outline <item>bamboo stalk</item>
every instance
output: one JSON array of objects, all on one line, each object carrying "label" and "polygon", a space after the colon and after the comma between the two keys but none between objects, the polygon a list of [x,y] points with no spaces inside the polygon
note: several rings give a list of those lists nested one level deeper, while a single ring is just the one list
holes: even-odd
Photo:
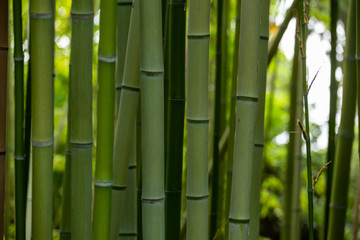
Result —
[{"label": "bamboo stalk", "polygon": [[136,126],[134,122],[133,132],[134,136],[131,146],[131,151],[127,177],[127,187],[124,194],[123,204],[122,209],[120,213],[121,214],[120,219],[120,227],[117,239],[124,240],[137,240],[137,201],[136,182],[137,184],[136,176],[137,168],[136,157],[137,159],[136,152]]},{"label": "bamboo stalk", "polygon": [[210,34],[209,30],[210,18],[210,1],[206,0],[195,0],[189,2],[189,21],[187,37],[188,38],[187,67],[187,76],[188,82],[187,97],[188,101],[187,108],[187,147],[188,151],[187,170],[187,224],[186,235],[188,240],[195,239],[208,239],[208,197],[209,193],[208,186],[208,126],[209,122],[208,109],[208,80],[209,58],[209,40]]},{"label": "bamboo stalk", "polygon": [[221,124],[222,116],[221,114],[223,111],[221,102],[223,93],[222,88],[225,85],[221,82],[225,81],[223,71],[223,61],[226,60],[222,57],[223,51],[223,40],[222,36],[223,32],[223,9],[224,7],[223,0],[217,0],[217,11],[216,54],[216,62],[215,85],[215,97],[214,110],[213,141],[213,160],[212,183],[211,199],[210,228],[210,238],[212,239],[215,235],[217,231],[218,212],[219,202],[219,182],[220,176],[219,167],[220,163],[219,154],[219,147],[218,147],[221,134]]},{"label": "bamboo stalk", "polygon": [[[235,29],[235,33],[234,46],[232,71],[231,86],[230,112],[230,118],[229,123],[230,127],[230,131],[228,147],[228,159],[227,180],[227,187],[225,209],[225,217],[229,216],[230,207],[231,191],[232,180],[233,166],[234,150],[235,132],[236,110],[236,99],[237,83],[238,71],[239,49],[240,25],[241,0],[237,0],[236,7],[236,16],[235,20],[236,24]],[[225,239],[229,238],[228,237],[228,228],[225,229]]]},{"label": "bamboo stalk", "polygon": [[335,153],[335,128],[336,124],[337,96],[338,83],[336,80],[335,74],[337,66],[336,54],[337,38],[336,27],[337,29],[338,11],[338,0],[330,0],[330,10],[331,40],[330,61],[331,65],[330,76],[330,105],[329,120],[328,124],[329,128],[328,143],[327,162],[332,162],[332,164],[328,165],[326,173],[327,173],[326,182],[326,192],[325,213],[324,218],[323,239],[326,240],[327,236],[329,220],[329,209],[331,193],[332,181],[333,170]]},{"label": "bamboo stalk", "polygon": [[4,238],[3,237],[4,229],[4,204],[5,182],[5,168],[6,146],[6,104],[7,78],[8,80],[7,73],[8,49],[8,2],[9,1],[5,0],[0,2],[0,39],[0,111],[1,115],[0,120],[0,239]]},{"label": "bamboo stalk", "polygon": [[[136,170],[137,178],[137,208],[137,239],[140,240],[142,239],[142,207],[141,209],[142,204],[141,200],[142,188],[142,177],[141,173],[142,165],[141,167],[142,161],[142,147],[141,143],[142,139],[141,134],[141,108],[139,104],[138,109],[136,123],[136,154],[137,172]],[[139,103],[140,105],[141,101],[139,98]]]},{"label": "bamboo stalk", "polygon": [[278,31],[274,37],[271,40],[269,44],[268,57],[268,59],[267,64],[270,65],[270,63],[273,58],[276,54],[278,49],[279,44],[287,28],[290,21],[294,16],[294,14],[299,3],[299,0],[294,0],[292,4],[287,11],[284,19],[280,26]]},{"label": "bamboo stalk", "polygon": [[343,98],[342,103],[341,118],[336,143],[335,157],[332,182],[332,189],[331,193],[329,223],[327,236],[329,240],[342,239],[344,236],[345,217],[347,206],[347,196],[349,180],[349,175],[352,146],[354,135],[354,122],[356,103],[356,81],[354,77],[356,71],[355,52],[355,39],[354,35],[356,31],[355,22],[355,1],[351,0],[348,5],[346,37],[346,45],[344,55]]},{"label": "bamboo stalk", "polygon": [[305,127],[306,131],[304,135],[306,146],[307,181],[308,203],[308,214],[309,240],[314,240],[313,217],[313,190],[314,192],[312,181],[312,174],[311,145],[311,141],[309,121],[309,115],[308,98],[309,88],[307,80],[307,75],[306,68],[307,70],[306,61],[306,45],[307,37],[306,30],[307,32],[308,14],[308,5],[309,3],[305,0],[300,0],[299,4],[300,4],[299,18],[300,26],[300,30],[301,36],[299,36],[301,40],[299,44],[302,63],[301,69],[302,73],[302,78],[304,95],[303,96],[304,100],[305,118]]},{"label": "bamboo stalk", "polygon": [[129,29],[130,21],[130,17],[132,9],[132,1],[128,0],[117,0],[117,11],[116,40],[117,38],[116,45],[116,54],[117,58],[116,65],[115,81],[116,89],[116,103],[115,108],[116,114],[119,107],[120,99],[121,85],[122,85],[125,61]]},{"label": "bamboo stalk", "polygon": [[114,124],[115,100],[115,73],[116,51],[116,0],[100,1],[101,14],[100,12],[100,38],[98,56],[98,91],[97,114],[97,141],[96,160],[94,197],[93,218],[93,240],[110,239],[111,223],[111,199],[113,175],[113,162]]},{"label": "bamboo stalk", "polygon": [[[60,240],[71,240],[71,149],[70,138],[71,120],[70,122],[71,116],[71,99],[72,98],[68,97],[68,106],[67,129],[67,136],[65,150],[65,169],[63,175],[63,194],[62,211],[62,215],[60,229]],[[70,80],[68,86],[69,97],[71,95],[70,91],[71,85]],[[71,64],[69,67],[71,72]]]},{"label": "bamboo stalk", "polygon": [[168,38],[166,46],[167,48],[167,58],[165,72],[167,72],[169,85],[168,92],[167,117],[166,146],[166,175],[165,188],[166,192],[165,205],[165,229],[166,239],[180,240],[180,233],[182,180],[183,158],[184,117],[185,107],[185,42],[186,20],[186,10],[185,12],[186,1],[182,0],[170,0],[168,6],[168,30],[167,34]]},{"label": "bamboo stalk", "polygon": [[164,75],[164,71],[162,47],[162,27],[161,0],[155,0],[149,1],[140,1],[140,12],[141,56],[140,67],[141,89],[141,106],[142,128],[142,221],[143,239],[153,239],[160,240],[165,238],[164,205],[164,200],[165,196],[164,189],[164,91],[163,79]]},{"label": "bamboo stalk", "polygon": [[259,99],[256,111],[254,135],[253,156],[253,170],[252,175],[253,175],[251,196],[250,217],[251,220],[250,225],[250,235],[249,239],[254,240],[258,240],[260,236],[260,202],[261,180],[261,176],[264,142],[264,123],[265,105],[266,93],[267,71],[267,62],[269,31],[269,8],[270,0],[262,0],[261,5],[261,13],[259,41],[259,54],[258,77]]},{"label": "bamboo stalk", "polygon": [[281,237],[283,240],[292,239],[291,237],[295,237],[294,240],[300,237],[295,235],[296,229],[293,228],[299,223],[293,215],[297,212],[292,211],[296,208],[295,204],[298,200],[299,194],[298,182],[299,172],[295,169],[299,170],[298,166],[299,162],[298,155],[301,151],[301,134],[292,133],[298,131],[297,119],[302,120],[302,97],[303,93],[302,86],[302,82],[300,66],[299,47],[299,43],[295,34],[295,42],[291,81],[290,88],[290,112],[289,125],[288,129],[290,133],[289,138],[286,171],[286,178],[284,206],[284,219],[283,228],[281,233]]},{"label": "bamboo stalk", "polygon": [[92,191],[91,181],[92,179],[92,150],[93,146],[92,133],[92,65],[93,13],[93,0],[73,0],[71,9],[72,27],[72,47],[70,59],[71,64],[70,77],[70,120],[70,138],[71,160],[71,239],[78,240],[87,239],[91,239],[91,221]]},{"label": "bamboo stalk", "polygon": [[131,14],[128,43],[126,55],[123,80],[122,84],[116,129],[115,144],[113,159],[113,172],[114,180],[112,192],[112,216],[111,239],[115,240],[118,239],[119,231],[119,226],[120,216],[122,215],[123,203],[127,184],[127,180],[129,161],[131,156],[134,133],[133,126],[136,122],[136,117],[138,105],[140,86],[140,75],[139,71],[140,63],[140,48],[139,9],[139,5],[136,0],[133,4],[134,7]]},{"label": "bamboo stalk", "polygon": [[16,212],[15,220],[16,238],[20,240],[25,238],[25,230],[26,196],[26,184],[27,180],[25,178],[24,143],[23,133],[24,111],[24,92],[23,88],[24,72],[24,61],[22,45],[22,13],[21,0],[13,0],[13,10],[14,42],[14,58],[15,80],[15,157],[14,155],[15,163],[15,214]]},{"label": "bamboo stalk", "polygon": [[237,92],[237,103],[236,128],[234,148],[234,160],[232,180],[231,198],[229,220],[229,239],[248,239],[249,235],[250,207],[250,201],[252,178],[252,173],[253,163],[252,165],[254,137],[255,118],[258,102],[257,66],[259,47],[259,33],[261,6],[261,1],[243,0],[241,8],[240,33],[239,44],[239,72]]},{"label": "bamboo stalk", "polygon": [[53,4],[51,0],[31,0],[30,3],[30,53],[31,57],[32,101],[32,131],[33,175],[32,228],[32,237],[39,240],[52,239],[52,180],[53,174],[52,170],[53,150],[53,93],[54,89],[53,78],[54,49],[53,42],[54,21],[53,10]]}]

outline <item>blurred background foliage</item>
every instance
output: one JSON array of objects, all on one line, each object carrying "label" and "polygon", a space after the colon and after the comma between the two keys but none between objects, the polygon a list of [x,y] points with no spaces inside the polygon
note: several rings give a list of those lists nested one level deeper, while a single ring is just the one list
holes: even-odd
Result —
[{"label": "blurred background foliage", "polygon": [[[288,132],[289,111],[290,95],[290,86],[292,59],[287,58],[284,50],[280,48],[276,56],[271,63],[268,68],[265,120],[265,142],[261,194],[261,222],[260,231],[264,239],[279,239],[283,215],[284,187],[286,164],[288,134],[299,134],[298,129]],[[62,187],[65,157],[65,143],[66,137],[68,84],[71,30],[71,21],[70,16],[71,0],[58,0],[56,4],[55,35],[55,91],[54,134],[55,138],[54,151],[54,186],[53,190],[54,204],[53,210],[54,222],[54,239],[59,239],[58,232],[61,216]],[[211,0],[211,5],[209,87],[210,136],[212,136],[213,112],[214,107],[216,36],[216,0]],[[6,239],[14,239],[14,180],[12,151],[6,159],[11,181],[7,183],[7,192],[8,202],[6,211],[7,215]],[[230,0],[230,8],[227,44],[227,106],[230,106],[230,97],[232,62],[233,46],[235,30],[235,12],[236,0]],[[346,239],[350,239],[352,228],[353,210],[359,166],[355,146],[351,166],[351,170],[346,229]],[[313,176],[323,166],[326,160],[326,148],[317,147],[317,140],[320,135],[327,134],[327,126],[312,123],[311,128],[313,151]],[[321,38],[329,34],[330,20],[330,5],[329,0],[311,0],[311,22],[322,22],[326,28],[323,33],[319,34]],[[325,171],[316,186],[314,201],[315,227],[316,232],[320,233],[324,215],[325,189]],[[99,39],[99,0],[95,0],[93,70],[93,94],[94,98],[93,111],[94,126],[96,126],[95,112],[96,114],[97,66],[97,50]],[[270,6],[270,39],[277,32],[279,25],[279,17],[283,19],[286,10],[285,5],[289,6],[289,1],[283,0],[272,0]],[[306,239],[307,205],[306,178],[305,159],[301,175],[302,181],[301,199],[302,221],[302,239]],[[28,35],[29,31],[28,16],[28,0],[23,0],[23,13],[25,64],[25,75],[29,58],[28,49]],[[339,1],[339,23],[344,29],[347,1]],[[342,54],[341,48],[344,44],[344,37],[339,36],[339,54]],[[13,106],[13,93],[9,91],[9,104]],[[13,88],[12,70],[11,69],[9,89]],[[184,157],[186,157],[186,141],[184,141]],[[10,43],[13,48],[13,37],[10,33]],[[311,111],[316,111],[316,104],[311,106]],[[9,24],[11,32],[12,20],[10,14]],[[314,30],[310,22],[309,27],[310,32]],[[9,124],[9,131],[12,131],[13,124]],[[9,58],[12,62],[12,47]],[[10,1],[10,13],[12,12],[12,2]],[[96,129],[94,129],[94,141],[96,138]],[[338,100],[338,113],[341,105]],[[338,94],[341,93],[341,82]],[[357,136],[354,143],[357,147]],[[213,145],[210,139],[209,147]],[[227,112],[227,119],[231,115]],[[9,119],[14,118],[11,113]],[[184,170],[187,165],[184,161]],[[13,68],[11,63],[9,68]]]}]

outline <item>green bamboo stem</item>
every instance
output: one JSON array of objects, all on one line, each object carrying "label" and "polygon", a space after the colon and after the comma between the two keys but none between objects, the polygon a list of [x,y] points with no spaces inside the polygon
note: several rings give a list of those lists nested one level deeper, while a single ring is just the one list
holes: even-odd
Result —
[{"label": "green bamboo stem", "polygon": [[330,7],[331,40],[330,61],[331,65],[330,76],[330,105],[329,120],[328,124],[329,128],[328,143],[327,162],[332,162],[332,164],[328,165],[326,173],[326,192],[325,213],[324,218],[323,239],[327,240],[327,236],[329,220],[329,212],[332,182],[333,168],[334,164],[335,150],[335,138],[336,116],[337,94],[338,84],[336,80],[335,74],[337,66],[336,54],[337,38],[337,32],[336,32],[338,16],[338,0],[330,0]]},{"label": "green bamboo stem", "polygon": [[271,61],[276,54],[278,49],[279,44],[287,28],[290,21],[294,16],[294,14],[299,3],[299,0],[294,0],[292,4],[287,11],[284,19],[280,26],[278,31],[274,37],[273,36],[269,44],[268,56],[268,60],[267,64],[269,65],[271,62]]},{"label": "green bamboo stem", "polygon": [[261,180],[261,176],[264,142],[264,123],[265,105],[266,93],[267,71],[267,62],[269,31],[269,8],[270,0],[262,0],[261,5],[261,13],[259,42],[259,54],[258,77],[259,99],[255,119],[254,139],[253,152],[253,157],[252,188],[251,195],[250,218],[250,240],[258,240],[260,236],[260,202]]},{"label": "green bamboo stem", "polygon": [[[67,129],[67,136],[65,150],[65,168],[63,176],[63,194],[62,211],[62,215],[60,229],[60,240],[71,240],[71,149],[70,138],[71,120],[70,122],[71,116],[71,101],[70,97],[68,99],[68,106]],[[71,84],[69,80],[69,96],[70,96],[70,86]],[[69,66],[71,72],[71,65],[70,67]]]},{"label": "green bamboo stem", "polygon": [[54,89],[53,78],[54,49],[53,42],[54,21],[53,10],[53,4],[51,0],[30,0],[30,27],[31,31],[30,36],[31,73],[32,85],[32,107],[32,138],[33,174],[32,229],[32,235],[33,239],[43,240],[52,238],[52,180],[53,174],[52,170],[53,150],[53,93]]},{"label": "green bamboo stem", "polygon": [[252,167],[255,119],[258,102],[257,66],[259,47],[259,32],[261,8],[261,1],[243,0],[241,8],[240,33],[239,44],[239,67],[238,72],[241,73],[238,77],[237,96],[236,127],[234,149],[234,160],[232,180],[231,197],[229,220],[229,239],[249,239],[250,210],[252,178]]},{"label": "green bamboo stem", "polygon": [[8,79],[7,75],[8,47],[8,1],[5,0],[0,2],[0,43],[0,111],[1,115],[0,120],[0,232],[1,240],[4,232],[4,204],[5,182],[5,168],[6,146],[6,103],[7,79]]},{"label": "green bamboo stem", "polygon": [[[142,147],[141,143],[142,139],[141,134],[141,107],[139,106],[138,105],[138,109],[136,123],[136,154],[137,172],[136,170],[137,178],[137,208],[137,239],[140,240],[142,239],[142,207],[141,209],[142,204],[141,200],[142,188],[142,177],[141,173],[142,165],[141,167],[142,159]],[[139,104],[141,102],[139,98]]]},{"label": "green bamboo stem", "polygon": [[[231,85],[230,113],[230,119],[229,121],[230,131],[228,147],[228,158],[227,181],[227,186],[225,210],[225,217],[229,216],[230,207],[231,189],[232,180],[233,164],[234,150],[235,132],[236,110],[236,99],[237,83],[238,71],[239,49],[240,23],[241,0],[237,0],[236,11],[236,16],[235,23],[236,21],[235,32],[234,46],[233,59]],[[229,238],[228,237],[228,228],[226,228],[225,233],[225,239]]]},{"label": "green bamboo stem", "polygon": [[133,126],[136,121],[140,87],[140,77],[139,73],[140,61],[140,50],[139,13],[139,5],[137,1],[133,2],[134,7],[131,14],[128,43],[126,54],[123,81],[122,83],[115,137],[115,145],[113,159],[113,172],[114,180],[112,192],[112,212],[111,239],[114,240],[118,239],[120,215],[122,214],[123,204],[127,182],[128,168],[132,150],[131,146],[134,136]]},{"label": "green bamboo stem", "polygon": [[186,236],[188,240],[197,239],[208,239],[208,197],[209,193],[208,186],[208,127],[209,123],[208,108],[208,80],[209,58],[209,40],[210,34],[209,30],[210,18],[210,1],[206,0],[195,0],[189,2],[189,21],[187,37],[188,39],[187,66],[187,76],[188,82],[187,97],[188,101],[187,106],[187,146],[188,150],[187,171],[187,223]]},{"label": "green bamboo stem", "polygon": [[[26,93],[25,114],[25,118],[24,149],[24,155],[25,167],[24,174],[26,190],[26,196],[27,196],[30,190],[28,188],[30,179],[29,179],[30,172],[29,174],[30,168],[30,159],[31,137],[31,62],[30,57],[29,55],[28,66],[27,78],[26,89]],[[23,200],[27,202],[26,198]],[[26,226],[28,226],[27,223]]]},{"label": "green bamboo stem", "polygon": [[[14,159],[14,147],[15,143],[14,138],[15,133],[14,126],[14,89],[13,66],[13,58],[12,54],[7,54],[8,59],[7,62],[7,69],[6,100],[6,128],[5,132],[6,136],[6,145],[5,168],[5,182],[4,205],[5,203],[4,211],[5,219],[3,227],[3,235],[5,239],[9,239],[13,235],[13,231],[11,231],[10,226],[14,226],[13,223],[14,212],[13,211],[13,195],[14,193],[12,189],[14,189],[14,172],[11,163]],[[7,34],[11,35],[11,28],[8,29],[9,33]],[[4,69],[0,67],[1,71]]]},{"label": "green bamboo stem", "polygon": [[[356,31],[356,43],[355,50],[356,68],[357,88],[357,93],[359,97],[360,95],[360,2],[358,1],[356,1],[356,25],[355,23]],[[360,110],[360,99],[358,96],[358,114]],[[360,130],[360,119],[358,119],[358,130]],[[358,147],[358,153],[360,157],[360,141]]]},{"label": "green bamboo stem", "polygon": [[[303,86],[300,68],[299,47],[299,43],[295,35],[295,42],[291,81],[290,86],[290,117],[288,129],[290,133],[289,138],[286,169],[285,193],[284,206],[284,221],[281,233],[281,239],[285,240],[290,239],[298,239],[301,235],[295,236],[297,225],[299,222],[293,214],[297,214],[295,202],[299,201],[299,185],[298,187],[299,179],[299,157],[301,146],[301,135],[292,133],[298,131],[298,127],[297,120],[302,120],[302,98],[303,94],[302,87]],[[301,154],[300,158],[301,161]]]},{"label": "green bamboo stem", "polygon": [[223,35],[223,9],[224,7],[223,0],[217,0],[217,16],[216,49],[216,62],[215,85],[215,97],[214,110],[213,141],[213,157],[212,186],[211,197],[210,230],[210,238],[212,239],[215,235],[217,231],[218,226],[217,225],[218,212],[219,202],[218,200],[219,196],[219,180],[220,176],[219,167],[220,163],[219,154],[219,142],[221,135],[221,120],[222,106],[221,102],[222,98],[222,87],[224,86],[222,82],[225,80],[222,73],[224,69],[222,69],[223,64],[222,63],[224,59],[222,58],[223,42],[222,33]]},{"label": "green bamboo stem", "polygon": [[127,177],[127,187],[124,194],[123,204],[122,209],[120,213],[120,227],[117,239],[122,240],[137,240],[137,195],[136,186],[137,182],[136,177],[137,170],[136,157],[137,159],[136,152],[136,127],[134,122],[133,132],[134,136],[131,146],[131,151]]},{"label": "green bamboo stem", "polygon": [[25,239],[25,230],[26,196],[26,182],[25,178],[24,143],[23,131],[24,113],[24,63],[22,44],[22,13],[21,0],[15,0],[13,3],[13,10],[14,42],[14,59],[15,81],[15,157],[14,155],[15,163],[15,225],[16,239]]},{"label": "green bamboo stem", "polygon": [[70,116],[70,138],[71,160],[71,239],[76,240],[87,239],[91,239],[91,217],[92,195],[92,150],[93,146],[92,133],[92,65],[93,13],[93,0],[73,0],[71,9],[72,27],[72,34],[71,45],[72,47],[70,59],[71,64],[70,77]]},{"label": "green bamboo stem", "polygon": [[97,240],[110,239],[111,231],[111,198],[112,192],[113,170],[114,124],[115,100],[115,73],[116,51],[116,0],[102,0],[100,3],[101,14],[100,12],[100,38],[98,56],[98,91],[97,114],[97,140],[96,161],[93,215],[93,234],[92,239]]},{"label": "green bamboo stem", "polygon": [[164,199],[165,197],[164,188],[164,91],[163,78],[164,74],[162,44],[162,32],[161,1],[157,0],[147,1],[140,1],[140,19],[141,47],[140,75],[141,81],[141,98],[142,138],[142,228],[143,239],[152,239],[161,240],[165,238],[164,205]]},{"label": "green bamboo stem", "polygon": [[308,5],[309,3],[305,0],[300,0],[299,5],[300,3],[299,22],[300,20],[301,43],[299,43],[302,63],[301,70],[302,68],[302,78],[304,95],[303,96],[304,100],[305,118],[305,126],[306,134],[304,134],[306,143],[306,150],[307,180],[308,202],[308,218],[309,236],[309,240],[314,240],[313,217],[313,190],[314,192],[312,181],[312,176],[311,145],[311,141],[309,121],[308,92],[307,74],[306,69],[307,69],[306,64],[306,46],[307,34],[306,34],[308,19]]},{"label": "green bamboo stem", "polygon": [[130,21],[130,17],[132,9],[132,1],[128,0],[117,0],[117,11],[116,40],[116,58],[117,56],[115,77],[116,97],[115,95],[116,101],[115,110],[116,114],[119,107],[120,99],[121,85],[122,85],[125,61],[129,29]]},{"label": "green bamboo stem", "polygon": [[168,92],[167,117],[166,146],[166,172],[165,189],[166,193],[165,204],[165,220],[166,227],[165,229],[166,239],[180,240],[181,199],[182,185],[183,153],[184,122],[185,102],[185,42],[186,20],[186,11],[184,11],[187,2],[183,0],[170,0],[168,7],[168,33],[166,67],[165,72],[167,72],[169,85]]},{"label": "green bamboo stem", "polygon": [[355,22],[355,1],[351,0],[348,5],[348,9],[346,27],[346,45],[344,55],[343,97],[342,101],[341,118],[336,143],[335,157],[334,164],[330,205],[330,213],[328,231],[327,235],[329,240],[342,239],[344,238],[344,231],[347,203],[347,195],[348,189],[350,164],[354,134],[354,122],[356,103],[356,78],[354,77],[356,73],[355,50],[355,39],[354,35],[356,31]]},{"label": "green bamboo stem", "polygon": [[29,172],[28,187],[27,185],[28,191],[27,190],[26,208],[26,240],[31,240],[32,238],[32,207],[31,209],[32,203],[32,162],[30,157],[29,167],[28,172]]}]

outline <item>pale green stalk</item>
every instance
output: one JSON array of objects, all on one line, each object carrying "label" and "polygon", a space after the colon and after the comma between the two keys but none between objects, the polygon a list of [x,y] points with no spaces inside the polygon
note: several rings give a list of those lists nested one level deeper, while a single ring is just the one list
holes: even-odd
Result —
[{"label": "pale green stalk", "polygon": [[188,83],[187,96],[188,101],[187,106],[187,151],[187,215],[187,230],[186,234],[188,240],[197,239],[208,239],[208,198],[209,194],[208,179],[208,127],[209,123],[208,106],[208,81],[209,59],[209,46],[210,0],[194,0],[189,2],[189,21],[187,37],[188,39],[187,66],[187,79]]},{"label": "pale green stalk", "polygon": [[[136,137],[133,137],[133,140],[131,144],[131,151],[127,177],[127,187],[124,194],[123,204],[122,209],[120,215],[120,229],[118,234],[119,240],[136,240],[137,238],[137,188],[136,184],[137,182],[136,178],[137,168],[136,157],[137,159],[136,152]],[[136,135],[136,128],[134,123],[133,134]]]},{"label": "pale green stalk", "polygon": [[349,175],[352,149],[352,145],[354,137],[354,123],[356,104],[356,75],[355,48],[356,48],[355,35],[356,31],[355,20],[355,0],[350,0],[348,7],[346,28],[346,41],[344,57],[343,95],[341,113],[341,118],[337,137],[333,172],[331,198],[330,203],[330,209],[328,233],[328,240],[336,240],[344,238],[344,230],[346,217],[348,188],[349,182]]},{"label": "pale green stalk", "polygon": [[119,107],[120,98],[121,86],[123,80],[123,76],[125,63],[126,52],[127,46],[131,12],[132,10],[132,0],[117,0],[117,22],[116,26],[117,30],[116,35],[117,42],[116,43],[116,54],[117,58],[116,65],[115,83],[116,87],[116,103],[115,108],[116,114]]},{"label": "pale green stalk", "polygon": [[118,239],[119,229],[119,224],[125,193],[127,182],[128,166],[132,151],[132,142],[134,138],[134,134],[133,127],[136,121],[140,87],[140,76],[139,67],[140,61],[139,8],[139,2],[134,0],[134,7],[131,15],[129,31],[128,45],[126,55],[125,65],[118,112],[113,160],[113,172],[114,180],[112,192],[112,212],[111,239],[114,240]]},{"label": "pale green stalk", "polygon": [[269,8],[270,0],[262,0],[261,13],[259,42],[259,52],[258,79],[259,97],[258,106],[256,111],[254,135],[253,158],[253,170],[252,174],[253,176],[251,196],[250,217],[250,240],[258,240],[260,233],[260,202],[261,180],[261,176],[264,142],[264,124],[265,104],[266,94],[267,72],[267,62],[269,31]]},{"label": "pale green stalk", "polygon": [[162,27],[161,0],[140,0],[140,27],[141,43],[140,47],[141,57],[140,66],[141,88],[141,106],[142,128],[142,219],[143,239],[148,240],[161,240],[165,238],[164,204],[165,193],[164,192],[164,109],[164,71],[162,47]]},{"label": "pale green stalk", "polygon": [[261,1],[242,0],[241,13],[239,47],[239,69],[237,97],[236,126],[234,150],[234,158],[229,221],[229,239],[249,239],[249,230],[252,180],[254,133],[257,106],[258,104],[258,72],[259,32],[261,8]]}]

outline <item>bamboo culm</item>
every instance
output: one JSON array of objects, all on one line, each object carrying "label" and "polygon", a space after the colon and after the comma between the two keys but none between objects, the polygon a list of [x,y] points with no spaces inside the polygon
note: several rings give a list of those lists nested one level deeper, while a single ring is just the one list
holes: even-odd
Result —
[{"label": "bamboo culm", "polygon": [[167,45],[167,53],[165,71],[167,73],[169,86],[168,87],[167,121],[166,142],[166,174],[165,187],[166,191],[165,206],[165,211],[166,239],[180,240],[181,199],[182,185],[183,153],[184,122],[185,104],[185,42],[186,20],[186,13],[185,9],[186,1],[182,0],[170,0],[168,7],[168,16]]},{"label": "bamboo culm", "polygon": [[114,135],[115,96],[115,73],[116,51],[116,0],[101,0],[100,5],[100,35],[98,55],[98,86],[97,109],[97,142],[95,171],[93,216],[92,239],[95,240],[110,239],[111,231],[111,200],[113,180],[113,157]]},{"label": "bamboo culm", "polygon": [[344,236],[345,217],[347,206],[347,196],[349,180],[350,162],[351,158],[352,146],[354,135],[354,123],[356,104],[356,78],[352,77],[356,74],[355,52],[356,44],[354,35],[356,31],[355,22],[355,0],[349,1],[346,26],[346,42],[344,54],[344,58],[343,95],[341,111],[341,118],[338,132],[336,140],[335,158],[334,162],[330,208],[328,232],[327,234],[328,240],[342,239]]},{"label": "bamboo culm", "polygon": [[254,139],[253,152],[253,170],[252,174],[253,178],[251,196],[250,217],[251,220],[250,225],[250,240],[258,240],[260,236],[260,202],[261,180],[261,176],[264,142],[264,121],[266,92],[267,72],[267,57],[268,51],[269,27],[269,8],[270,0],[262,0],[259,39],[259,54],[258,77],[259,99],[255,119]]},{"label": "bamboo culm", "polygon": [[331,66],[330,75],[330,105],[329,120],[328,124],[329,128],[328,139],[328,143],[327,162],[333,162],[328,165],[326,173],[326,193],[325,212],[324,216],[323,239],[327,240],[327,236],[329,220],[329,209],[331,193],[332,179],[334,162],[335,152],[335,128],[336,124],[335,117],[336,119],[337,101],[337,97],[338,83],[336,80],[335,74],[337,66],[336,54],[337,38],[337,32],[336,32],[338,16],[338,0],[330,0],[330,11],[331,39],[330,62]]},{"label": "bamboo culm", "polygon": [[132,150],[132,142],[134,138],[134,134],[133,127],[136,122],[136,118],[138,105],[140,86],[140,75],[139,71],[140,65],[140,52],[139,5],[139,1],[134,1],[134,6],[131,15],[128,39],[128,44],[126,52],[124,72],[119,105],[115,135],[115,143],[113,159],[113,172],[114,180],[112,192],[112,216],[111,239],[114,240],[118,239],[120,215],[122,215],[123,203],[127,182],[128,168]]},{"label": "bamboo culm", "polygon": [[142,144],[142,235],[144,240],[161,240],[165,238],[165,231],[164,200],[165,196],[164,189],[164,93],[164,69],[162,47],[163,47],[162,34],[162,25],[161,0],[140,0],[140,33],[141,37],[140,46],[141,57],[140,66],[141,92]]},{"label": "bamboo culm", "polygon": [[87,239],[91,239],[91,224],[92,188],[91,184],[92,178],[92,150],[93,146],[92,133],[92,73],[93,19],[93,0],[73,0],[71,9],[72,25],[72,34],[71,45],[72,47],[70,59],[71,64],[70,77],[70,105],[70,138],[71,160],[71,239],[76,240]]},{"label": "bamboo culm", "polygon": [[208,197],[209,193],[208,180],[208,127],[209,123],[208,106],[208,80],[209,58],[209,40],[210,34],[209,30],[210,18],[210,0],[195,0],[189,2],[189,23],[187,36],[188,40],[187,65],[188,63],[187,74],[188,83],[187,96],[188,101],[187,106],[187,151],[188,149],[187,158],[187,223],[186,236],[188,240],[197,239],[208,239]]},{"label": "bamboo culm", "polygon": [[[292,216],[299,211],[295,211],[297,207],[296,202],[299,202],[299,168],[299,164],[301,161],[301,154],[299,157],[301,146],[301,134],[290,134],[289,138],[287,158],[286,171],[285,200],[284,198],[284,222],[281,234],[281,239],[285,240],[290,239],[297,239],[301,236],[297,229],[300,225],[298,218]],[[299,54],[299,43],[295,35],[295,42],[290,89],[290,109],[289,132],[296,132],[298,128],[297,120],[301,120],[303,108],[302,107],[303,85],[301,75],[301,65]]]},{"label": "bamboo culm", "polygon": [[6,0],[0,2],[0,65],[0,121],[0,236],[4,236],[4,205],[5,183],[5,167],[6,145],[6,118],[7,114],[6,110],[7,82],[7,76],[8,46],[8,1]]},{"label": "bamboo culm", "polygon": [[312,171],[311,148],[311,141],[309,121],[309,116],[308,97],[309,91],[307,79],[307,75],[306,68],[307,70],[306,61],[306,45],[307,37],[306,30],[307,32],[308,14],[308,2],[305,3],[306,0],[300,0],[299,5],[300,10],[298,15],[300,24],[300,36],[299,36],[301,40],[299,44],[302,66],[301,65],[303,88],[304,93],[303,97],[304,101],[305,125],[305,132],[304,136],[306,144],[306,154],[307,176],[307,181],[308,203],[308,214],[309,236],[309,240],[314,240],[313,217],[313,194]]},{"label": "bamboo culm", "polygon": [[123,77],[125,63],[125,59],[128,39],[129,28],[130,22],[130,18],[132,6],[132,1],[126,0],[117,0],[117,9],[116,42],[116,55],[117,59],[116,64],[115,77],[116,97],[115,95],[116,103],[115,108],[116,114],[119,107],[121,88]]},{"label": "bamboo culm", "polygon": [[23,123],[24,121],[24,61],[22,45],[22,13],[21,0],[13,0],[14,38],[14,59],[15,81],[15,157],[14,155],[15,163],[15,209],[16,219],[15,223],[16,239],[25,239],[25,224],[26,202],[26,185],[27,181],[25,178],[26,174],[25,173],[24,148]]},{"label": "bamboo culm", "polygon": [[258,102],[258,86],[257,82],[258,76],[257,71],[258,63],[260,19],[261,9],[261,1],[243,0],[241,8],[240,33],[239,44],[239,55],[237,96],[236,127],[235,131],[234,156],[229,220],[229,239],[249,239],[250,208],[252,179],[254,136],[255,119]]},{"label": "bamboo culm", "polygon": [[30,45],[31,67],[32,90],[31,95],[32,123],[32,157],[33,161],[32,216],[32,235],[33,239],[44,240],[52,239],[52,216],[53,204],[52,193],[53,189],[52,184],[53,170],[53,103],[54,99],[53,95],[54,89],[53,77],[54,61],[54,47],[53,43],[54,31],[54,3],[50,0],[30,0]]},{"label": "bamboo culm", "polygon": [[[236,99],[237,83],[238,71],[239,49],[240,23],[241,0],[237,0],[236,7],[236,16],[235,20],[236,24],[235,29],[234,50],[233,55],[233,63],[231,83],[231,88],[230,111],[230,118],[229,123],[230,127],[230,131],[228,147],[228,159],[227,180],[227,187],[225,209],[225,217],[229,216],[230,207],[231,191],[232,178],[233,166],[234,148],[235,134],[236,108]],[[225,239],[229,238],[228,237],[228,226],[225,230]]]}]

